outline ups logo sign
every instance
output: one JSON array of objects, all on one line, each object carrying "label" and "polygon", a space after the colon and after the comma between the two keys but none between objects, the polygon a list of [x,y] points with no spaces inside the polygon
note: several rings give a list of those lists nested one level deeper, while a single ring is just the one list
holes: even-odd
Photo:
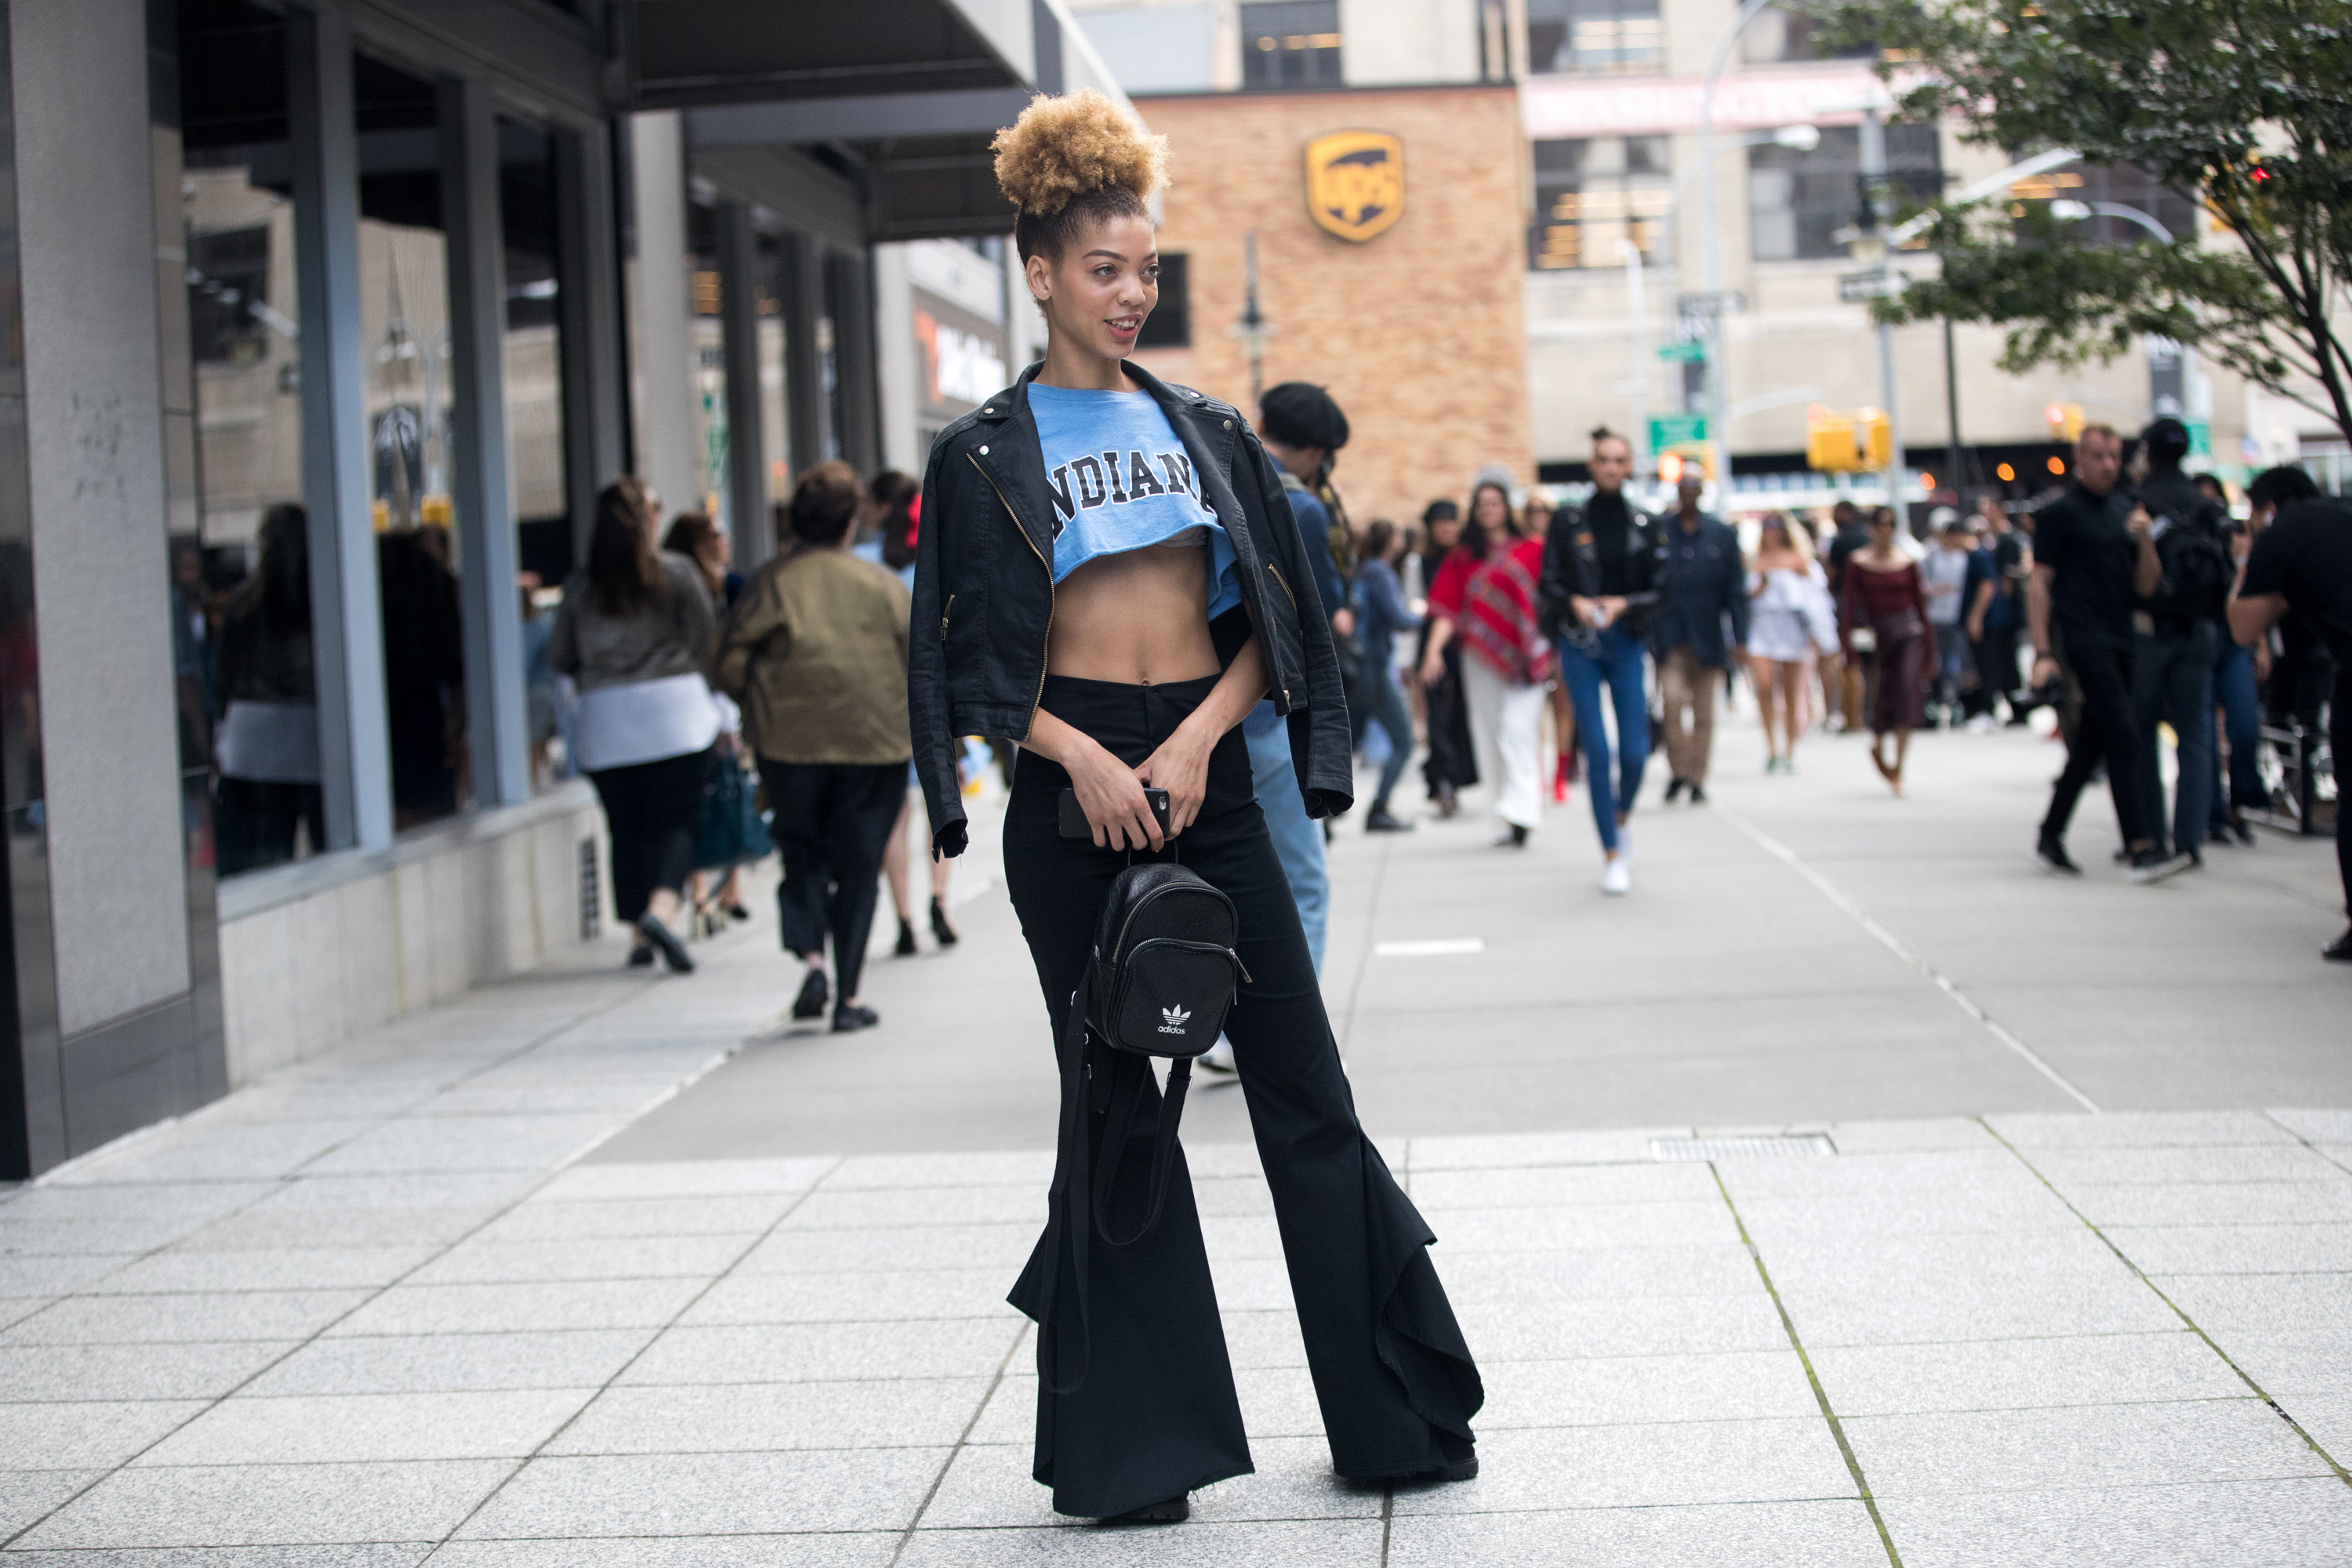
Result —
[{"label": "ups logo sign", "polygon": [[1307,198],[1311,215],[1319,226],[1343,239],[1366,242],[1391,226],[1401,215],[1404,197],[1402,141],[1389,133],[1359,131],[1332,132],[1311,140],[1306,149]]}]

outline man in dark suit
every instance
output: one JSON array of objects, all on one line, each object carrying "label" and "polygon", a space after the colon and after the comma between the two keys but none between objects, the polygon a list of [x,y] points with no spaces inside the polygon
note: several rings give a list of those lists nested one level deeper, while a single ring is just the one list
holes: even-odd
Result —
[{"label": "man in dark suit", "polygon": [[1745,666],[1749,617],[1745,565],[1734,530],[1698,507],[1705,482],[1698,474],[1686,470],[1678,484],[1678,511],[1660,531],[1660,608],[1652,626],[1664,714],[1664,743],[1672,776],[1664,797],[1671,802],[1686,789],[1694,804],[1703,802],[1710,756],[1715,697],[1732,659]]}]

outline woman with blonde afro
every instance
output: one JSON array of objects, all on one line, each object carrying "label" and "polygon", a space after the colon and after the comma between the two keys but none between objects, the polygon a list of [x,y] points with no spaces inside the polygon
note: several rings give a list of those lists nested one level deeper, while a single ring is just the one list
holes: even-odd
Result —
[{"label": "woman with blonde afro", "polygon": [[[1478,1375],[1427,1252],[1434,1238],[1359,1124],[1298,917],[1255,799],[1240,721],[1264,697],[1286,716],[1298,784],[1312,816],[1351,804],[1349,729],[1331,636],[1276,467],[1238,409],[1157,378],[1128,358],[1159,294],[1150,202],[1163,182],[1163,147],[1118,106],[1090,91],[1035,101],[995,143],[1027,287],[1048,328],[1045,360],[937,437],[924,482],[909,668],[910,720],[938,855],[961,854],[967,832],[952,761],[959,735],[1005,736],[1022,747],[1003,833],[1007,881],[1064,1058],[1065,1136],[1045,1232],[1010,1298],[1039,1323],[1035,1475],[1065,1515],[1153,1522],[1186,1519],[1192,1489],[1253,1470],[1189,1176],[1175,1145],[1160,1219],[1127,1246],[1150,1212],[1158,1119],[1175,1110],[1136,1061],[1066,1027],[1112,881],[1135,857],[1172,855],[1234,902],[1244,975],[1225,1022],[1285,1248],[1292,1293],[1337,1472],[1351,1479],[1465,1479],[1477,1469],[1470,1420],[1484,1398]],[[1082,1157],[1108,1209],[1104,1224],[1072,1177]]]}]

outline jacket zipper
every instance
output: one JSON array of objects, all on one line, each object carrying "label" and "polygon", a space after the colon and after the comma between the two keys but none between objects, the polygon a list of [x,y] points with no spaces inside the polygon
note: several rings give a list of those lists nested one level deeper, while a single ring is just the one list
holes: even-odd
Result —
[{"label": "jacket zipper", "polygon": [[947,641],[949,635],[950,618],[956,595],[950,595],[943,609],[941,619],[941,637],[943,644]]},{"label": "jacket zipper", "polygon": [[1042,697],[1054,611],[1054,584],[1051,564],[1038,549],[1006,497],[991,475],[978,461],[976,454],[967,452],[968,460],[998,496],[1015,529],[1045,571],[1048,578],[1048,617],[1045,629],[1045,645],[1040,649],[1040,672],[1036,691],[1032,700],[1031,724]]},{"label": "jacket zipper", "polygon": [[1294,615],[1297,614],[1297,602],[1295,595],[1287,586],[1276,565],[1269,561],[1266,565],[1266,569],[1292,603]]}]

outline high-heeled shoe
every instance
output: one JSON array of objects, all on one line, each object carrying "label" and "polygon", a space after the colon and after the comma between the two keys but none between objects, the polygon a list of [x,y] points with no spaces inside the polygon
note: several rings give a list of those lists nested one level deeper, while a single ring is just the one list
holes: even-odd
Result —
[{"label": "high-heeled shoe", "polygon": [[894,951],[894,956],[914,956],[918,951],[916,935],[913,925],[902,916],[898,921],[898,930]]},{"label": "high-heeled shoe", "polygon": [[929,923],[935,938],[942,948],[953,946],[960,941],[960,934],[950,922],[942,900],[935,897],[929,902]]}]

